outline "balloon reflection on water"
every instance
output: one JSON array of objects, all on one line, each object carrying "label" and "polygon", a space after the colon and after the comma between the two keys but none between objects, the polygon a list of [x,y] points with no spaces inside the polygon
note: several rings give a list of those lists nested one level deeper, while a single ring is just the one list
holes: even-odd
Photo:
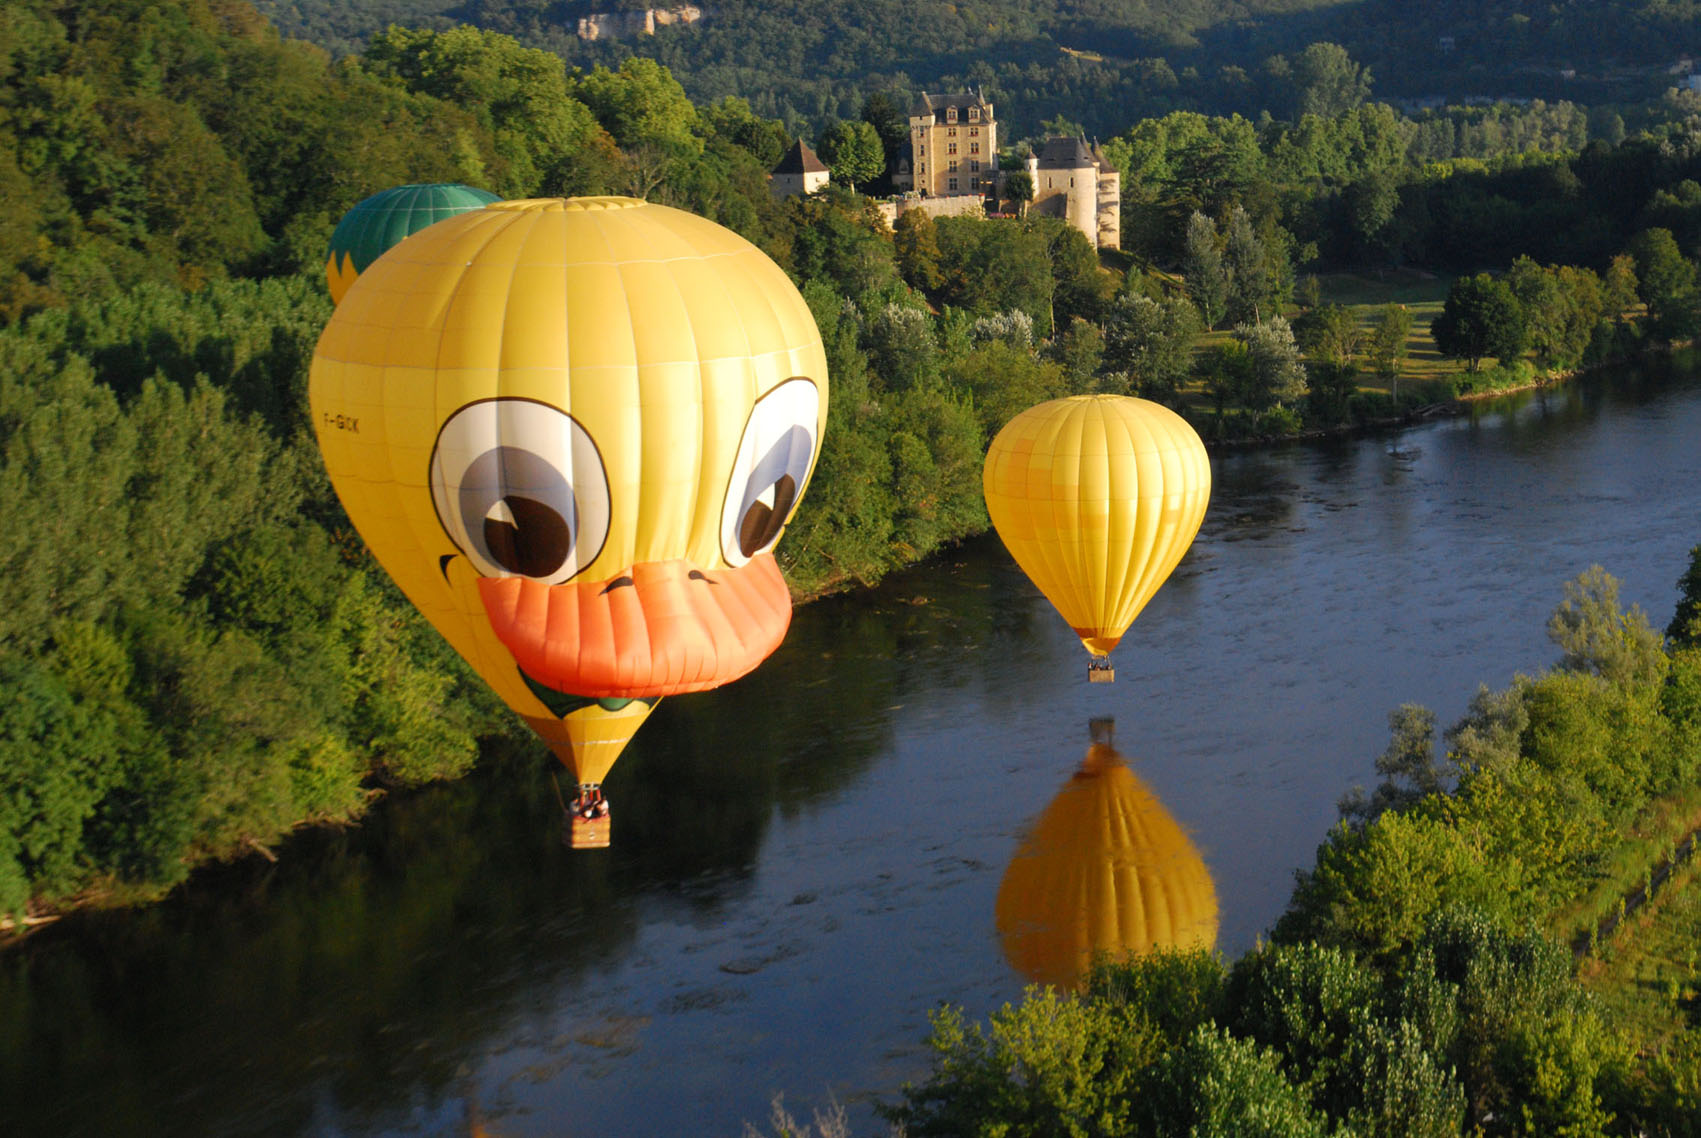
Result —
[{"label": "balloon reflection on water", "polygon": [[1095,957],[1134,955],[1158,949],[1213,948],[1218,930],[1218,906],[1211,875],[1190,838],[1113,747],[1113,720],[1093,720],[1090,745],[1081,766],[1039,816],[1011,861],[996,897],[995,918],[1005,953],[1014,969],[1036,982],[1070,990],[1081,985]]}]

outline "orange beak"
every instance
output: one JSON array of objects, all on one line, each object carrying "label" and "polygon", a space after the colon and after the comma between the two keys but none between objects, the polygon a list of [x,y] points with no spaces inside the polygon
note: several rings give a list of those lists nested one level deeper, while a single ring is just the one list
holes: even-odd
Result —
[{"label": "orange beak", "polygon": [[749,673],[779,645],[790,622],[790,595],[770,552],[739,568],[703,572],[684,560],[639,563],[614,578],[597,582],[574,581],[552,586],[521,577],[479,579],[480,598],[495,633],[530,679],[560,692],[599,699],[657,697],[711,688]]}]

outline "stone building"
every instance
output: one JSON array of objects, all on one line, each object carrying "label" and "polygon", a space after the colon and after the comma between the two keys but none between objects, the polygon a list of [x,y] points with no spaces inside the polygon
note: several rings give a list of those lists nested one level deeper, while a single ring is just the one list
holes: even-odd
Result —
[{"label": "stone building", "polygon": [[675,7],[593,13],[579,18],[577,25],[577,36],[582,40],[593,42],[602,39],[638,35],[654,35],[658,27],[696,24],[704,18],[703,8],[690,4]]},{"label": "stone building", "polygon": [[992,192],[997,163],[997,129],[993,105],[977,94],[929,95],[923,92],[921,104],[909,114],[910,142],[909,171],[900,168],[895,177],[899,191],[913,190],[926,197],[973,195],[983,197]]},{"label": "stone building", "polygon": [[1026,167],[1034,188],[1030,211],[1061,217],[1081,231],[1097,248],[1120,248],[1120,174],[1106,162],[1096,144],[1090,145],[1082,138],[1051,138],[1042,145],[1039,152],[1028,157]]},{"label": "stone building", "polygon": [[800,139],[786,153],[770,173],[770,190],[775,197],[810,194],[826,186],[830,179],[830,172],[810,147]]}]

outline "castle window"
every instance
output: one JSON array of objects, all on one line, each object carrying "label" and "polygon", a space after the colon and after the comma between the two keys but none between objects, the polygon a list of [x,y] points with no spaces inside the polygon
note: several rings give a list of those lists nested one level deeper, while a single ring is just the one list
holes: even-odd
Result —
[{"label": "castle window", "polygon": [[981,163],[977,160],[971,160],[970,165],[970,172],[979,172],[981,168]]},{"label": "castle window", "polygon": [[953,155],[957,153],[957,143],[954,141],[948,143],[947,148],[947,153]]},{"label": "castle window", "polygon": [[958,115],[957,108],[953,106],[947,108],[947,123],[956,123]]},{"label": "castle window", "polygon": [[971,137],[979,135],[978,126],[974,126],[969,128],[969,133]]},{"label": "castle window", "polygon": [[957,127],[947,127],[947,136],[953,138],[957,135]]},{"label": "castle window", "polygon": [[948,171],[955,172],[958,168],[958,162],[954,159],[949,162]]},{"label": "castle window", "polygon": [[979,142],[970,142],[970,154],[979,154]]},{"label": "castle window", "polygon": [[949,179],[948,187],[950,191],[958,191],[958,179],[953,177]]},{"label": "castle window", "polygon": [[969,109],[969,121],[974,122],[978,122],[980,117],[979,110],[981,109],[977,106],[971,106]]}]

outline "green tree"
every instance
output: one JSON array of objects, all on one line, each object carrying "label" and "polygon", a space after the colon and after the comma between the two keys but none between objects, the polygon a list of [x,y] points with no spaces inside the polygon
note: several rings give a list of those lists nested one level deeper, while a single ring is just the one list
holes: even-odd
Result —
[{"label": "green tree", "polygon": [[1352,1038],[1345,1066],[1359,1100],[1345,1112],[1345,1129],[1368,1138],[1452,1138],[1462,1132],[1466,1110],[1466,1095],[1451,1066],[1434,1052],[1420,1029],[1410,1020],[1402,1018],[1392,1022],[1379,1019],[1365,1021]]},{"label": "green tree", "polygon": [[1402,363],[1408,352],[1408,342],[1411,326],[1411,315],[1404,305],[1391,303],[1382,308],[1369,334],[1367,352],[1371,368],[1379,378],[1390,385],[1390,392],[1393,397],[1398,398],[1398,380]]},{"label": "green tree", "polygon": [[1679,597],[1673,617],[1664,633],[1675,648],[1701,648],[1701,544],[1690,549],[1688,566],[1678,582]]},{"label": "green tree", "polygon": [[1077,317],[1049,342],[1047,349],[1048,356],[1062,368],[1068,393],[1080,394],[1090,389],[1102,365],[1106,343],[1104,332],[1097,325]]},{"label": "green tree", "polygon": [[567,93],[582,101],[622,149],[655,148],[671,158],[691,158],[702,154],[703,142],[698,112],[676,78],[663,65],[642,56],[630,56],[614,71],[598,66],[588,73],[576,73],[569,80]]},{"label": "green tree", "polygon": [[945,281],[940,269],[940,254],[936,229],[931,215],[921,209],[908,209],[899,216],[894,226],[894,246],[899,272],[910,287],[930,293],[938,289]]},{"label": "green tree", "polygon": [[76,699],[61,681],[41,665],[15,656],[0,655],[0,682],[8,694],[0,710],[0,915],[22,916],[33,893],[60,895],[75,889],[89,869],[83,855],[83,831],[114,775],[121,744],[111,717]]},{"label": "green tree", "polygon": [[1274,281],[1276,270],[1272,264],[1269,248],[1254,230],[1251,218],[1243,208],[1236,204],[1229,215],[1224,242],[1223,262],[1227,279],[1226,317],[1235,324],[1258,324],[1264,315],[1278,316],[1275,309],[1276,291]]},{"label": "green tree", "polygon": [[1666,339],[1679,339],[1692,334],[1696,323],[1697,295],[1697,275],[1695,266],[1682,255],[1671,232],[1662,228],[1650,228],[1640,232],[1631,240],[1629,253],[1633,257],[1639,297],[1646,304],[1655,333]]},{"label": "green tree", "polygon": [[[903,1104],[881,1112],[917,1138],[988,1134],[1020,1138],[1129,1133],[1138,1075],[1157,1055],[1155,1032],[1126,1008],[1113,1002],[1067,998],[1050,989],[1030,989],[1022,1004],[992,1014],[989,1031],[968,1022],[959,1008],[947,1007],[930,1014],[932,1071],[924,1083],[903,1086]],[[1192,1068],[1177,1077],[1178,1084],[1197,1070]]]},{"label": "green tree", "polygon": [[891,92],[874,91],[864,99],[859,118],[874,128],[882,147],[882,172],[888,174],[897,168],[898,161],[909,153],[909,137],[908,118],[903,108]]},{"label": "green tree", "polygon": [[1396,960],[1419,936],[1432,916],[1448,904],[1465,903],[1499,915],[1509,915],[1514,893],[1509,877],[1517,867],[1486,861],[1464,836],[1432,807],[1404,812],[1390,810],[1361,828],[1338,825],[1318,851],[1314,866],[1299,873],[1294,893],[1271,938],[1281,944],[1310,940],[1342,947],[1379,961]]},{"label": "green tree", "polygon": [[1451,285],[1441,314],[1432,321],[1431,332],[1440,351],[1448,357],[1465,360],[1470,371],[1478,371],[1483,358],[1493,356],[1505,363],[1519,357],[1527,344],[1527,331],[1521,306],[1506,283],[1481,272],[1475,276],[1458,278]]},{"label": "green tree", "polygon": [[1306,375],[1291,327],[1283,317],[1275,316],[1261,323],[1237,326],[1234,337],[1246,347],[1249,385],[1242,395],[1244,404],[1254,410],[1291,406],[1304,397],[1307,390]]},{"label": "green tree", "polygon": [[1263,946],[1241,958],[1234,966],[1229,984],[1230,1020],[1237,1031],[1281,1056],[1283,1071],[1321,1112],[1340,1118],[1359,1100],[1359,1088],[1353,1084],[1356,1073],[1347,1063],[1350,1044],[1380,999],[1380,982],[1375,972],[1338,947],[1303,944]]},{"label": "green tree", "polygon": [[929,386],[937,381],[939,372],[939,350],[928,313],[920,308],[889,302],[866,315],[861,346],[867,355],[872,372],[885,391],[901,391],[920,386]]},{"label": "green tree", "polygon": [[1349,309],[1339,304],[1323,304],[1310,309],[1292,322],[1294,336],[1302,351],[1309,360],[1338,367],[1346,366],[1359,351],[1363,337],[1356,315]]},{"label": "green tree", "polygon": [[782,122],[758,117],[752,109],[748,100],[738,96],[727,95],[715,103],[699,108],[699,119],[709,131],[747,151],[764,172],[776,165],[790,144],[791,139]]},{"label": "green tree", "polygon": [[1124,294],[1112,304],[1104,319],[1104,351],[1101,365],[1107,389],[1164,402],[1174,401],[1191,366],[1193,344],[1201,329],[1197,310],[1187,301],[1176,296],[1157,301],[1144,296]]},{"label": "green tree", "polygon": [[791,241],[789,261],[796,276],[804,281],[817,280],[828,282],[842,295],[872,307],[892,301],[903,292],[892,241],[885,237],[885,226],[868,199],[856,197],[842,188],[830,187],[824,193],[786,198],[783,213]]},{"label": "green tree", "polygon": [[1336,43],[1318,42],[1309,45],[1292,61],[1291,74],[1295,92],[1295,116],[1313,114],[1326,119],[1336,118],[1353,110],[1368,99],[1371,86],[1370,71],[1353,62],[1345,49]]},{"label": "green tree", "polygon": [[1614,321],[1622,320],[1639,300],[1640,284],[1636,275],[1634,258],[1627,252],[1613,257],[1603,281],[1603,310],[1606,317]]},{"label": "green tree", "polygon": [[1015,415],[1032,406],[1066,394],[1065,375],[1058,365],[1002,340],[995,339],[978,345],[965,355],[951,361],[944,369],[944,378],[950,387],[970,393],[983,436],[989,440]]},{"label": "green tree", "polygon": [[1033,201],[1034,189],[1031,175],[1025,170],[1007,172],[1003,180],[1003,192],[1005,201],[1014,204],[1019,215],[1025,215],[1028,205]]},{"label": "green tree", "polygon": [[1446,792],[1444,769],[1435,755],[1435,713],[1420,705],[1408,703],[1389,713],[1390,743],[1375,764],[1376,771],[1384,779],[1367,799],[1361,788],[1355,788],[1340,800],[1339,810],[1343,818],[1362,824],[1391,809],[1403,809],[1429,796]]},{"label": "green tree", "polygon": [[602,132],[597,120],[604,116],[623,130],[632,130],[631,116],[624,117],[611,106],[616,81],[611,75],[571,83],[559,58],[548,52],[524,46],[509,36],[464,24],[444,31],[391,27],[374,38],[361,57],[368,71],[410,90],[472,111],[493,135],[496,154],[502,165],[493,188],[505,196],[535,196],[577,186],[571,163],[596,145]]},{"label": "green tree", "polygon": [[1020,308],[1034,320],[1036,337],[1047,340],[1052,336],[1052,306],[1056,285],[1047,254],[1047,234],[1015,220],[950,217],[936,220],[943,276],[943,301],[980,316]]},{"label": "green tree", "polygon": [[1302,1091],[1283,1075],[1279,1053],[1232,1035],[1213,1025],[1201,1026],[1183,1045],[1167,1052],[1157,1064],[1139,1106],[1152,1121],[1151,1132],[1162,1134],[1186,1134],[1204,1138],[1320,1138],[1330,1132],[1324,1120],[1311,1110]]},{"label": "green tree", "polygon": [[1563,653],[1559,668],[1592,674],[1623,687],[1656,683],[1663,678],[1665,663],[1660,634],[1653,629],[1640,606],[1632,605],[1628,612],[1621,610],[1618,603],[1619,581],[1596,564],[1564,585],[1565,598],[1548,620],[1547,633]]},{"label": "green tree", "polygon": [[882,174],[886,166],[880,136],[869,122],[858,120],[854,121],[840,120],[826,128],[817,141],[817,149],[823,162],[830,168],[832,175],[839,183],[852,189]]},{"label": "green tree", "polygon": [[1229,977],[1219,956],[1203,949],[1158,949],[1122,959],[1102,959],[1095,962],[1087,977],[1086,992],[1089,999],[1113,1003],[1134,1012],[1141,1021],[1154,1027],[1168,1047],[1180,1045],[1201,1027],[1224,1018]]},{"label": "green tree", "polygon": [[1226,313],[1228,301],[1228,279],[1214,223],[1204,213],[1194,212],[1187,223],[1184,259],[1182,269],[1189,295],[1199,310],[1206,329],[1214,328]]},{"label": "green tree", "polygon": [[1349,185],[1343,193],[1343,204],[1357,254],[1365,263],[1380,264],[1395,258],[1399,251],[1399,235],[1395,222],[1401,201],[1399,182],[1394,174],[1384,171],[1367,174]]}]

